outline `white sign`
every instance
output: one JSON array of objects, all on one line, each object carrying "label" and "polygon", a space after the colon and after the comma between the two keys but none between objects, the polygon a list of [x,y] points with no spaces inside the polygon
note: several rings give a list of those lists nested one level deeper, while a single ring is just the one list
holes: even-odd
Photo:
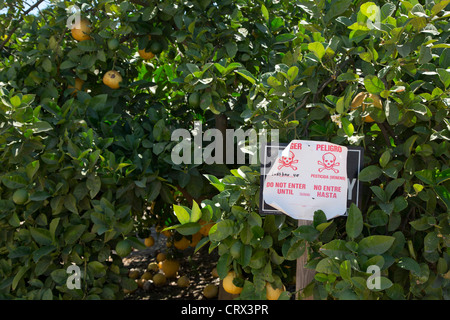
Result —
[{"label": "white sign", "polygon": [[285,149],[281,151],[265,178],[263,188],[263,199],[268,205],[296,219],[313,220],[314,211],[322,210],[329,219],[346,214],[348,185],[347,178],[347,147],[320,141],[292,140]]}]

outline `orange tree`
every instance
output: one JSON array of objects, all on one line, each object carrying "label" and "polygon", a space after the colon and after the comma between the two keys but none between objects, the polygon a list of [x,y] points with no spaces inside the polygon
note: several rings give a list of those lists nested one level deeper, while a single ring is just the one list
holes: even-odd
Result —
[{"label": "orange tree", "polygon": [[[0,296],[4,298],[54,299],[120,299],[123,291],[136,289],[136,282],[128,280],[121,258],[142,245],[138,239],[153,225],[166,225],[189,237],[197,233],[205,222],[214,225],[196,249],[208,244],[219,252],[218,272],[222,279],[233,269],[243,298],[265,298],[266,282],[277,290],[292,279],[296,259],[308,248],[309,266],[317,271],[315,279],[304,292],[321,299],[448,297],[449,130],[448,111],[449,63],[447,1],[389,3],[360,1],[226,1],[128,1],[82,1],[58,2],[31,15],[27,8],[17,11],[10,0],[0,5],[3,10],[0,76],[1,165],[0,180]],[[258,212],[259,169],[238,165],[173,164],[170,153],[178,141],[171,141],[171,132],[177,128],[192,129],[194,120],[201,120],[205,128],[279,129],[281,140],[312,139],[365,147],[366,167],[359,178],[368,184],[363,208],[350,207],[348,217],[327,221],[319,210],[311,226],[297,227],[296,221],[284,216],[261,216]],[[66,25],[70,3],[79,6],[82,16],[90,21],[89,37],[82,41],[75,40]],[[382,273],[380,289],[370,290],[366,285],[367,267],[378,264]],[[67,289],[67,268],[74,263],[82,270],[80,289]],[[361,106],[352,106],[352,98],[362,91],[381,97],[382,109],[375,98],[366,99]],[[114,77],[103,75],[115,70]]]}]

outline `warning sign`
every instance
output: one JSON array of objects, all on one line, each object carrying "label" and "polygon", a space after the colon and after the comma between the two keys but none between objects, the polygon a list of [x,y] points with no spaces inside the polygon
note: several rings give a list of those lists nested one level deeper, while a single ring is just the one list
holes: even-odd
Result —
[{"label": "warning sign", "polygon": [[320,141],[311,141],[295,140],[288,144],[272,145],[265,145],[261,163],[260,200],[260,214],[286,214],[297,219],[312,220],[315,211],[322,210],[329,219],[346,214],[346,210],[352,202],[359,206],[361,198],[360,184],[357,178],[363,163],[363,149],[359,147],[347,147]]}]

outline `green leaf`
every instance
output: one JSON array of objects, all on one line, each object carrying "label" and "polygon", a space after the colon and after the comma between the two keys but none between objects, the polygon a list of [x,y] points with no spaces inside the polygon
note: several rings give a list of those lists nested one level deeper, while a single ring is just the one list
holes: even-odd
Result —
[{"label": "green leaf", "polygon": [[375,235],[364,238],[359,242],[358,247],[358,252],[365,255],[380,255],[387,251],[392,245],[395,239],[394,237],[381,235]]},{"label": "green leaf", "polygon": [[10,102],[11,104],[14,108],[18,108],[21,104],[21,98],[18,96],[14,96],[10,98]]},{"label": "green leaf", "polygon": [[74,225],[70,226],[65,230],[64,235],[63,237],[66,244],[74,244],[82,235],[86,229],[86,225],[81,224],[79,225]]},{"label": "green leaf", "polygon": [[89,271],[91,271],[93,276],[96,278],[100,278],[106,275],[106,266],[101,263],[102,262],[96,261],[92,261],[88,263],[88,267]]},{"label": "green leaf", "polygon": [[352,123],[345,117],[341,117],[342,125],[342,127],[345,133],[348,137],[351,137],[353,135],[354,131],[354,127]]},{"label": "green leaf", "polygon": [[438,14],[443,11],[446,7],[446,6],[450,4],[450,0],[442,0],[438,2],[432,7],[431,12],[433,16]]},{"label": "green leaf", "polygon": [[265,21],[268,22],[269,22],[269,13],[267,9],[263,3],[261,6],[261,12],[263,16]]},{"label": "green leaf", "polygon": [[17,189],[26,187],[28,183],[27,179],[23,176],[19,174],[5,174],[2,179],[2,183],[7,187],[11,189]]},{"label": "green leaf", "polygon": [[287,78],[290,83],[292,83],[296,78],[299,72],[299,70],[297,66],[293,66],[288,70],[287,74]]},{"label": "green leaf", "polygon": [[257,83],[256,82],[256,78],[248,71],[244,69],[239,69],[241,70],[237,70],[234,72],[240,75],[248,81],[253,84]]},{"label": "green leaf", "polygon": [[399,267],[410,271],[415,275],[418,276],[421,274],[421,269],[419,263],[418,263],[414,260],[411,258],[407,257],[403,257],[399,260],[398,265]]},{"label": "green leaf", "polygon": [[201,229],[201,225],[199,223],[195,222],[189,222],[185,224],[179,224],[175,226],[170,228],[166,228],[165,230],[174,229],[178,230],[176,231],[183,235],[192,235],[196,233]]},{"label": "green leaf", "polygon": [[378,167],[374,165],[371,165],[360,171],[358,178],[360,181],[367,182],[372,181],[378,178],[382,174],[382,170]]},{"label": "green leaf", "polygon": [[222,220],[217,223],[210,229],[209,236],[212,241],[220,241],[226,238],[234,233],[234,222],[231,220],[226,219],[228,220]]},{"label": "green leaf", "polygon": [[330,7],[326,13],[324,17],[324,22],[329,23],[333,18],[338,16],[344,13],[349,7],[352,3],[352,0],[333,0],[331,3]]},{"label": "green leaf", "polygon": [[314,226],[310,225],[305,225],[297,227],[297,230],[293,231],[293,234],[298,237],[307,241],[311,242],[316,240],[320,234],[320,233]]},{"label": "green leaf", "polygon": [[351,279],[351,264],[349,260],[344,260],[340,265],[339,269],[342,279],[350,281]]},{"label": "green leaf", "polygon": [[447,207],[447,210],[450,210],[450,193],[448,189],[443,185],[438,185],[440,186],[433,186],[433,189],[435,192],[444,203]]},{"label": "green leaf", "polygon": [[335,259],[344,260],[346,255],[346,254],[351,253],[350,252],[346,246],[346,241],[337,239],[335,239],[323,245],[320,249],[321,252],[327,256],[333,259]]},{"label": "green leaf", "polygon": [[196,202],[195,199],[193,202],[191,214],[190,218],[190,222],[197,222],[202,216],[202,212],[199,206]]},{"label": "green leaf", "polygon": [[65,197],[64,202],[64,207],[68,210],[74,213],[78,214],[77,201],[75,197],[71,194],[67,194]]},{"label": "green leaf", "polygon": [[86,179],[86,185],[89,191],[90,191],[90,195],[91,199],[94,199],[100,190],[101,188],[101,179],[97,175],[91,174],[88,177],[87,181]]},{"label": "green leaf", "polygon": [[450,72],[445,69],[441,68],[437,68],[437,70],[436,70],[439,76],[439,77],[444,85],[446,89],[450,86]]},{"label": "green leaf", "polygon": [[403,146],[403,151],[406,157],[409,157],[411,154],[412,149],[414,144],[418,137],[418,135],[411,135],[406,141]]},{"label": "green leaf", "polygon": [[200,106],[202,110],[206,110],[211,106],[213,102],[212,101],[212,96],[210,92],[206,92],[202,94],[200,100]]},{"label": "green leaf", "polygon": [[30,227],[30,233],[33,239],[39,244],[45,246],[47,246],[52,244],[52,237],[49,230],[40,228],[36,228]]},{"label": "green leaf", "polygon": [[190,209],[186,207],[177,205],[174,204],[173,206],[175,215],[181,224],[184,224],[190,222]]},{"label": "green leaf", "polygon": [[30,267],[31,266],[21,266],[19,270],[14,277],[13,282],[12,280],[12,285],[11,289],[14,290],[15,290],[19,282]]},{"label": "green leaf", "polygon": [[237,44],[234,42],[229,42],[225,44],[225,48],[229,57],[232,59],[234,58],[238,50]]},{"label": "green leaf", "polygon": [[305,241],[301,239],[295,240],[295,238],[294,237],[291,241],[287,241],[283,244],[282,248],[282,252],[285,259],[288,260],[295,260],[301,257],[305,251],[306,249],[306,243]]},{"label": "green leaf", "polygon": [[39,170],[40,164],[39,160],[35,160],[27,165],[26,168],[27,177],[31,180],[32,180],[34,176],[37,172]]},{"label": "green leaf", "polygon": [[353,203],[352,203],[348,211],[348,215],[346,223],[346,231],[348,235],[351,239],[354,239],[360,235],[363,229],[363,219],[362,214],[359,208]]},{"label": "green leaf", "polygon": [[62,62],[60,66],[60,68],[61,70],[73,68],[73,67],[77,66],[77,63],[70,60],[65,60],[67,61]]},{"label": "green leaf", "polygon": [[364,82],[366,89],[369,93],[375,94],[379,94],[385,90],[385,86],[384,84],[377,76],[373,75],[369,75],[365,77]]},{"label": "green leaf", "polygon": [[308,50],[312,51],[319,60],[322,60],[322,58],[325,54],[325,49],[322,43],[318,42],[308,43]]}]

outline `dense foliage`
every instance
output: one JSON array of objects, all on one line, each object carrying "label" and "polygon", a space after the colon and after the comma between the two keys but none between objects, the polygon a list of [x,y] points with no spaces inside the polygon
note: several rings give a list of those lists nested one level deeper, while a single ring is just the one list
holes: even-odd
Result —
[{"label": "dense foliage", "polygon": [[[317,271],[314,279],[302,293],[302,297],[313,294],[316,299],[449,299],[450,290],[449,214],[450,202],[450,153],[449,90],[450,84],[449,1],[377,1],[327,0],[311,1],[205,0],[179,1],[133,0],[125,1],[59,1],[33,15],[25,10],[17,12],[11,1],[0,4],[2,36],[0,70],[0,298],[49,299],[117,299],[137,285],[127,277],[116,245],[142,247],[139,240],[151,226],[170,226],[186,237],[196,233],[204,222],[214,224],[207,237],[197,244],[219,252],[218,273],[223,279],[231,268],[239,275],[235,284],[244,287],[240,298],[264,298],[266,281],[279,288],[293,280],[296,259],[308,250],[308,267]],[[328,221],[319,210],[310,226],[300,226],[287,216],[259,215],[259,167],[217,164],[173,164],[170,153],[178,141],[171,141],[171,132],[178,128],[192,129],[196,120],[202,121],[204,128],[280,129],[280,142],[302,138],[365,147],[365,167],[359,177],[365,184],[363,207],[351,206],[347,216]],[[70,5],[76,4],[92,25],[91,40],[75,41],[66,25]],[[83,270],[82,289],[68,290],[66,283],[68,266],[74,263]],[[352,100],[361,91],[381,96],[382,110],[366,100],[366,107],[351,108]],[[117,69],[124,78],[119,89],[113,90],[101,83],[104,72]],[[381,287],[377,290],[366,287],[371,264],[381,267]],[[138,54],[138,49],[157,48],[155,59],[143,60]],[[73,89],[76,77],[84,81],[81,91]],[[13,194],[25,189],[23,198]]]}]

